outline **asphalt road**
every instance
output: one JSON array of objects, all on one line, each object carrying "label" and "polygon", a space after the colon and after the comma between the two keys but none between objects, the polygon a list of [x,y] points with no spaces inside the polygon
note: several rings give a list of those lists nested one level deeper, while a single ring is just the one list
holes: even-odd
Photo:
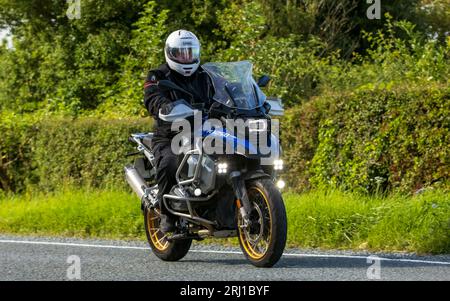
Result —
[{"label": "asphalt road", "polygon": [[[83,280],[186,280],[191,281],[216,280],[221,281],[244,280],[363,280],[430,280],[435,281],[450,280],[450,255],[428,256],[418,256],[411,254],[375,254],[338,251],[321,251],[288,249],[276,266],[270,269],[255,268],[248,263],[238,248],[194,244],[187,256],[179,262],[172,263],[164,262],[155,257],[145,242],[134,242],[56,238],[47,238],[4,236],[0,235],[0,281],[9,280],[71,280],[79,278]],[[368,258],[368,256],[378,256],[376,260]]]}]

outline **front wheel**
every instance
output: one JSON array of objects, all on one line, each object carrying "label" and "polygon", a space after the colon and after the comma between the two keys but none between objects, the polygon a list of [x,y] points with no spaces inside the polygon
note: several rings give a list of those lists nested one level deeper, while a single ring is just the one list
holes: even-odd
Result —
[{"label": "front wheel", "polygon": [[162,233],[159,226],[160,222],[160,214],[159,210],[155,208],[156,209],[145,209],[144,215],[145,229],[148,241],[151,247],[154,254],[159,258],[165,261],[177,261],[183,258],[188,252],[192,243],[192,239],[181,240],[175,241],[169,241],[167,238],[167,234]]},{"label": "front wheel", "polygon": [[257,179],[247,183],[247,192],[252,210],[248,214],[250,222],[250,226],[245,226],[242,218],[238,211],[238,224],[239,240],[241,248],[248,260],[254,265],[258,267],[272,267],[281,257],[285,247],[287,236],[287,220],[285,206],[281,194],[270,179]]}]

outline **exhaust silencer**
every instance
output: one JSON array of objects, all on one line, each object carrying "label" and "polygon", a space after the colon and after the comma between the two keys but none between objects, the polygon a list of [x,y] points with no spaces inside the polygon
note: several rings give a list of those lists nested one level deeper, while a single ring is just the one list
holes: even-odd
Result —
[{"label": "exhaust silencer", "polygon": [[138,172],[133,166],[129,165],[127,165],[124,169],[125,172],[125,176],[128,183],[131,187],[132,189],[138,196],[141,201],[146,192],[146,190],[149,188],[144,180]]}]

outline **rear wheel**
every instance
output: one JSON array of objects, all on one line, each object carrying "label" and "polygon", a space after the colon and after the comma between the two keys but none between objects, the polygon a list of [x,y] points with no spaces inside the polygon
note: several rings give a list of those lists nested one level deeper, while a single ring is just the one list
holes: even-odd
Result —
[{"label": "rear wheel", "polygon": [[147,239],[154,254],[159,258],[165,261],[177,261],[183,258],[188,252],[192,243],[192,239],[172,241],[167,240],[167,234],[162,233],[159,226],[160,222],[160,214],[159,210],[155,208],[156,209],[145,209],[144,216],[145,228]]},{"label": "rear wheel", "polygon": [[258,267],[272,267],[281,257],[285,247],[287,235],[287,221],[285,208],[281,194],[270,179],[258,179],[247,183],[247,192],[252,210],[248,213],[250,221],[250,225],[246,227],[240,214],[238,212],[238,222],[239,240],[241,248],[248,260],[254,265]]}]

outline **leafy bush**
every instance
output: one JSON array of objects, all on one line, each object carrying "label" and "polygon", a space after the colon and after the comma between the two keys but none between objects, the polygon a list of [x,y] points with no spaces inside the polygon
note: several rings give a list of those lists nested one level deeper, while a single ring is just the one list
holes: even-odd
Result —
[{"label": "leafy bush", "polygon": [[35,173],[40,180],[39,185],[46,188],[55,189],[62,183],[66,183],[89,187],[114,186],[123,184],[123,166],[128,160],[124,155],[133,149],[128,141],[129,135],[134,132],[149,131],[150,120],[107,120],[81,119],[76,121],[68,120],[60,120],[44,122],[39,125],[40,129],[36,137],[35,150],[32,158],[37,162]]},{"label": "leafy bush", "polygon": [[368,90],[334,96],[319,97],[310,102],[290,111],[285,121],[285,149],[289,170],[287,176],[292,186],[298,189],[305,189],[313,187],[331,186],[367,192],[381,192],[387,190],[397,190],[409,192],[434,184],[440,183],[447,186],[450,173],[450,150],[447,145],[450,140],[450,87],[430,86],[422,89]]},{"label": "leafy bush", "polygon": [[32,143],[36,134],[36,129],[33,125],[36,121],[31,117],[24,118],[11,113],[4,113],[0,115],[0,131],[1,135],[0,144],[0,190],[11,191],[19,191],[24,189],[26,184],[34,180],[31,173],[32,153]]},{"label": "leafy bush", "polygon": [[[384,191],[398,191],[411,192],[426,186],[442,184],[447,187],[450,174],[450,150],[447,145],[450,140],[450,88],[437,85],[431,85],[420,89],[397,88],[393,90],[366,90],[342,94],[317,97],[302,105],[289,110],[282,124],[282,139],[287,166],[287,178],[292,188],[300,190],[326,186],[332,186],[378,194]],[[65,183],[91,187],[123,185],[122,167],[126,160],[123,156],[131,146],[127,144],[127,137],[132,132],[149,131],[150,119],[142,119],[46,118],[2,114],[0,147],[2,158],[0,169],[1,189],[21,191],[30,183],[51,191]]]},{"label": "leafy bush", "polygon": [[[12,30],[14,50],[0,46],[0,110],[9,109],[19,113],[40,111],[66,113],[74,115],[142,116],[146,111],[141,105],[144,78],[150,68],[155,68],[164,61],[163,48],[167,33],[178,28],[184,28],[197,32],[202,44],[202,62],[239,60],[248,59],[254,63],[256,75],[269,74],[273,79],[266,93],[283,98],[287,107],[300,104],[317,95],[377,87],[383,88],[406,83],[427,84],[431,82],[447,83],[450,76],[450,40],[446,35],[448,24],[431,20],[431,16],[441,16],[436,20],[445,20],[447,11],[441,0],[431,1],[436,5],[423,5],[417,0],[398,3],[385,4],[383,10],[390,13],[379,20],[369,20],[364,16],[368,5],[355,0],[335,1],[282,2],[271,0],[250,1],[246,0],[227,1],[209,0],[203,2],[175,0],[147,1],[143,0],[87,1],[81,3],[82,19],[68,20],[66,15],[67,3],[54,0],[41,0],[42,5],[34,6],[11,0],[4,0],[0,9],[0,23]],[[423,7],[420,20],[412,12]],[[357,53],[351,52],[358,44]]]},{"label": "leafy bush", "polygon": [[285,37],[265,37],[265,20],[262,14],[262,7],[256,2],[246,2],[240,10],[236,4],[234,4],[218,16],[218,24],[225,37],[231,41],[229,47],[218,51],[211,59],[217,61],[230,61],[249,60],[253,62],[255,75],[269,74],[273,79],[266,90],[267,94],[282,98],[287,106],[292,106],[301,102],[318,93],[317,85],[323,72],[329,67],[330,58],[321,56],[325,46],[320,40],[312,38],[305,41],[293,35]]},{"label": "leafy bush", "polygon": [[168,34],[166,24],[168,9],[157,13],[156,4],[153,0],[144,5],[143,10],[137,22],[133,24],[135,29],[131,31],[130,52],[121,58],[122,62],[120,76],[115,85],[105,92],[105,101],[97,108],[96,113],[116,117],[125,114],[134,116],[136,115],[145,116],[146,110],[142,104],[143,92],[143,85],[148,71],[157,67],[164,61],[164,54],[163,49],[166,36]]},{"label": "leafy bush", "polygon": [[404,21],[394,21],[388,13],[384,17],[384,27],[374,32],[363,32],[362,36],[368,45],[363,54],[355,53],[348,59],[343,59],[341,51],[329,51],[327,44],[313,35],[306,38],[294,34],[281,36],[267,35],[267,22],[263,12],[264,8],[257,2],[244,1],[242,5],[233,4],[218,15],[217,20],[219,27],[216,32],[221,33],[229,43],[218,49],[211,59],[217,61],[249,60],[253,62],[255,75],[268,74],[273,79],[266,90],[266,94],[282,98],[286,107],[292,107],[303,103],[318,95],[342,93],[357,90],[389,89],[399,85],[425,86],[431,83],[447,84],[450,77],[450,38],[445,44],[425,36],[412,23]]},{"label": "leafy bush", "polygon": [[47,120],[42,119],[36,120],[15,116],[8,120],[4,117],[0,125],[2,136],[0,147],[2,158],[1,173],[1,188],[5,190],[21,191],[34,186],[46,190],[55,190],[64,185],[69,185],[89,187],[125,187],[123,176],[123,167],[129,160],[124,156],[133,149],[128,140],[129,135],[134,132],[150,132],[151,119],[120,119],[113,120],[86,118],[77,119],[65,118],[54,118]]},{"label": "leafy bush", "polygon": [[447,84],[450,77],[450,66],[448,62],[450,58],[450,39],[444,44],[432,39],[423,38],[413,24],[404,21],[392,22],[390,15],[385,15],[386,21],[384,29],[376,32],[364,32],[363,35],[370,45],[366,50],[366,55],[355,54],[351,61],[335,60],[321,79],[322,91],[340,92],[341,91],[366,90],[390,88],[398,85],[425,86],[431,83],[440,83]]}]

